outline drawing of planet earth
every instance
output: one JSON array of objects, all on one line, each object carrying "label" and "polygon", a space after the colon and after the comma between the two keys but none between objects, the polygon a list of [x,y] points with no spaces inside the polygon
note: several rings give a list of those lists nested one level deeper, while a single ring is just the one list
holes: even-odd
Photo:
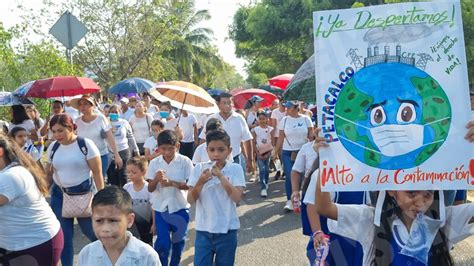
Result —
[{"label": "drawing of planet earth", "polygon": [[447,96],[437,81],[425,72],[411,65],[400,63],[383,63],[369,66],[360,70],[345,84],[340,93],[334,110],[336,132],[341,142],[347,151],[360,162],[373,167],[390,170],[413,168],[420,165],[431,157],[440,148],[447,137],[451,121],[451,107]]}]

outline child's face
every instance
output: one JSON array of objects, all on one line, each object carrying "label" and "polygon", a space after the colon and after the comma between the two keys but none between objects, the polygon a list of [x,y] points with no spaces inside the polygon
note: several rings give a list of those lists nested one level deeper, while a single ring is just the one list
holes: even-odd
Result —
[{"label": "child's face", "polygon": [[126,232],[128,228],[132,227],[134,220],[134,213],[127,214],[123,212],[114,205],[98,205],[93,208],[92,217],[93,225],[93,229],[96,236],[99,239],[106,249],[123,248],[127,242]]},{"label": "child's face", "polygon": [[165,144],[159,145],[159,148],[162,154],[164,159],[167,161],[171,161],[174,157],[176,153],[179,148],[179,143],[175,145]]},{"label": "child's face", "polygon": [[268,121],[267,117],[264,115],[260,115],[259,114],[258,119],[259,126],[266,126]]},{"label": "child's face", "polygon": [[415,219],[418,213],[424,214],[429,208],[432,204],[434,199],[434,195],[433,191],[388,191],[389,195],[395,199],[397,204],[400,208],[403,216],[403,218],[411,220]]},{"label": "child's face", "polygon": [[157,125],[152,125],[151,128],[152,132],[155,137],[159,135],[159,134],[163,129],[161,128]]},{"label": "child's face", "polygon": [[207,145],[207,149],[208,155],[211,161],[215,161],[218,166],[220,166],[224,165],[226,160],[231,152],[231,147],[227,146],[224,142],[225,141],[217,140],[212,140],[214,141],[210,141]]},{"label": "child's face", "polygon": [[126,173],[131,182],[137,182],[144,179],[145,172],[141,170],[138,166],[131,164],[130,164],[126,166]]},{"label": "child's face", "polygon": [[15,136],[15,142],[21,147],[23,147],[27,141],[28,135],[26,131],[19,131]]}]

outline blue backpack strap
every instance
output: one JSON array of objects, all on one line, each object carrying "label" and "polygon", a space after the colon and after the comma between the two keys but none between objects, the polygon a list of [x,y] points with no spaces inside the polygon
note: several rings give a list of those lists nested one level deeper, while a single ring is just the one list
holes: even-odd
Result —
[{"label": "blue backpack strap", "polygon": [[59,148],[60,144],[58,141],[55,141],[53,144],[53,146],[50,154],[50,158],[51,164],[54,156],[54,155],[58,148]]},{"label": "blue backpack strap", "polygon": [[84,155],[85,156],[87,156],[88,152],[88,149],[84,138],[78,136],[77,139],[78,144],[81,151]]}]

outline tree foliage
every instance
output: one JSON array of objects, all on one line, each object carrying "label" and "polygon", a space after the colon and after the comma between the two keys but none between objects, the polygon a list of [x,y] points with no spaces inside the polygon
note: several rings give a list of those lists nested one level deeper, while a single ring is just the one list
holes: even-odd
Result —
[{"label": "tree foliage", "polygon": [[[319,10],[338,9],[383,4],[384,0],[367,0],[363,1],[345,0],[261,0],[257,4],[246,6],[241,6],[234,15],[234,19],[229,31],[230,37],[236,44],[236,55],[247,60],[246,69],[249,75],[247,81],[254,86],[264,83],[270,77],[284,73],[294,73],[299,67],[313,52],[312,12]],[[474,22],[474,0],[461,0],[462,6],[464,30],[466,43],[466,50],[468,61],[469,76],[472,84],[474,69],[474,31],[472,26]],[[402,0],[385,0],[386,3],[403,2],[411,2]]]}]

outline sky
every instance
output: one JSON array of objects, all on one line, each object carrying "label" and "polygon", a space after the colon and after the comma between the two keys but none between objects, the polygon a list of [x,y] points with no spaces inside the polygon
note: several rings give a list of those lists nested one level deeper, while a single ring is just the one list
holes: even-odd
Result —
[{"label": "sky", "polygon": [[[218,48],[220,54],[224,59],[225,61],[234,66],[239,73],[245,78],[247,76],[244,70],[244,60],[240,59],[235,56],[234,49],[235,47],[233,41],[228,39],[228,28],[233,20],[233,15],[237,10],[240,5],[247,5],[251,2],[256,2],[251,0],[195,0],[196,10],[205,9],[209,9],[212,19],[199,26],[211,28],[214,32],[214,43]],[[34,11],[41,5],[42,1],[40,0],[1,0],[0,16],[0,20],[7,29],[20,22],[20,16],[19,12],[16,8],[17,3],[21,3]],[[66,1],[64,0],[57,0],[58,4]],[[45,29],[46,31],[50,29]]]}]

